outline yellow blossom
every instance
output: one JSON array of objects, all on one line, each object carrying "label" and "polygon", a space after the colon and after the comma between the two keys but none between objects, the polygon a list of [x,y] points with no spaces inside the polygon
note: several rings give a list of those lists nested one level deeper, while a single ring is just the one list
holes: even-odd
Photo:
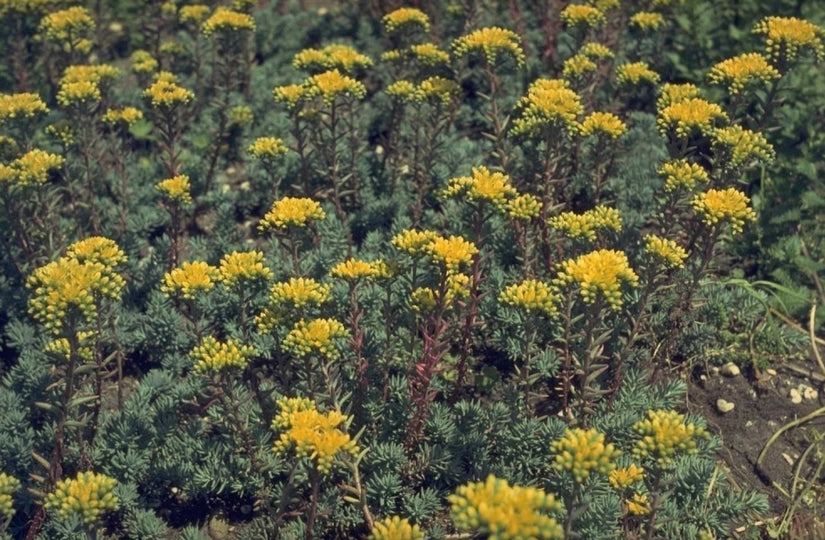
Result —
[{"label": "yellow blossom", "polygon": [[178,105],[187,103],[194,99],[194,93],[174,83],[163,80],[157,80],[143,92],[144,96],[150,99],[151,103],[154,107],[161,107],[170,108]]},{"label": "yellow blossom", "polygon": [[597,27],[602,25],[606,22],[606,18],[602,10],[590,5],[582,4],[571,4],[561,11],[560,15],[563,21],[569,26]]},{"label": "yellow blossom", "polygon": [[335,341],[340,338],[346,337],[347,333],[342,323],[332,319],[317,319],[307,322],[302,319],[296,323],[287,335],[283,342],[283,349],[294,354],[299,357],[304,357],[314,353],[332,359],[337,358],[339,354]]},{"label": "yellow blossom", "polygon": [[219,267],[220,277],[222,282],[231,287],[249,281],[263,280],[265,281],[271,279],[273,275],[270,269],[265,266],[263,253],[259,251],[242,252],[234,251],[222,257]]},{"label": "yellow blossom", "polygon": [[[14,515],[15,511],[13,504],[13,495],[21,486],[20,482],[14,477],[2,472],[0,475],[0,515],[7,519],[11,518]],[[422,536],[420,540],[424,540]]]},{"label": "yellow blossom", "polygon": [[125,254],[113,240],[99,236],[94,236],[76,242],[70,245],[66,252],[66,256],[77,260],[82,263],[99,263],[108,269],[112,269],[116,266],[125,262],[127,258]]},{"label": "yellow blossom", "polygon": [[398,249],[413,255],[418,255],[426,252],[426,247],[439,236],[433,231],[420,231],[409,229],[396,234],[391,241],[392,245]]},{"label": "yellow blossom", "polygon": [[771,163],[775,157],[775,150],[762,133],[745,129],[737,125],[727,127],[714,130],[712,134],[714,154],[725,159],[728,165],[735,168],[751,162]]},{"label": "yellow blossom", "polygon": [[33,184],[44,184],[48,179],[50,172],[61,167],[65,161],[64,158],[58,155],[49,153],[39,149],[33,149],[12,162],[11,167],[16,173],[17,184],[21,186],[25,186]]},{"label": "yellow blossom", "polygon": [[483,166],[472,168],[472,176],[452,178],[444,189],[440,191],[439,197],[446,198],[463,196],[470,202],[488,202],[503,210],[506,208],[507,201],[517,195],[517,191],[510,184],[509,176],[500,172],[492,172]]},{"label": "yellow blossom", "polygon": [[632,498],[625,501],[629,512],[634,515],[646,515],[650,513],[650,505],[646,494],[637,494],[632,495]]},{"label": "yellow blossom", "polygon": [[691,163],[683,159],[665,162],[658,171],[658,175],[665,177],[665,190],[671,192],[680,189],[691,190],[695,187],[697,183],[709,184],[709,177],[707,171],[700,165],[696,163]]},{"label": "yellow blossom", "polygon": [[166,179],[159,182],[155,185],[156,189],[162,193],[168,200],[177,204],[187,205],[192,203],[190,180],[187,175],[177,175],[177,176]]},{"label": "yellow blossom", "polygon": [[74,515],[78,515],[86,526],[96,523],[106,511],[117,509],[119,502],[113,491],[118,482],[114,479],[105,475],[89,471],[80,473],[73,479],[64,479],[57,483],[54,490],[46,496],[44,508],[55,510],[64,521]]},{"label": "yellow blossom", "polygon": [[454,81],[438,76],[433,76],[422,81],[419,85],[414,98],[420,101],[433,101],[443,105],[448,103],[460,93],[460,87]]},{"label": "yellow blossom", "polygon": [[270,210],[264,217],[258,225],[258,229],[263,232],[271,228],[280,229],[286,229],[289,227],[306,227],[312,221],[325,219],[326,215],[318,202],[308,198],[301,198],[285,197],[273,203]]},{"label": "yellow blossom", "polygon": [[229,34],[240,31],[255,31],[255,22],[252,16],[248,14],[239,12],[223,7],[218,7],[215,11],[202,25],[202,31],[204,35],[211,36],[216,33],[227,33]]},{"label": "yellow blossom", "polygon": [[620,5],[620,0],[590,0],[590,4],[591,4],[602,12],[606,12],[612,9],[618,8]]},{"label": "yellow blossom", "polygon": [[780,77],[779,71],[771,65],[766,57],[758,53],[746,53],[725,60],[714,65],[709,72],[709,79],[713,82],[719,84],[727,84],[729,93],[736,95],[747,86],[756,83],[768,83]]},{"label": "yellow blossom", "polygon": [[392,516],[375,522],[368,540],[424,540],[424,534],[418,525],[412,525],[408,519],[397,516]]},{"label": "yellow blossom", "polygon": [[461,37],[453,41],[453,48],[456,55],[460,57],[466,56],[473,52],[478,52],[484,55],[488,63],[493,64],[502,52],[512,56],[519,66],[525,62],[525,56],[521,46],[521,40],[515,32],[498,27],[486,27]]},{"label": "yellow blossom", "polygon": [[410,52],[415,59],[426,65],[435,66],[449,63],[450,59],[449,53],[438,48],[438,46],[433,43],[424,43],[422,44],[412,45],[410,48]]},{"label": "yellow blossom", "polygon": [[608,475],[615,467],[615,459],[620,455],[620,451],[611,443],[605,444],[605,436],[594,428],[588,429],[573,428],[567,430],[562,438],[552,443],[551,448],[556,455],[553,466],[557,470],[570,472],[575,482],[581,484],[594,472]]},{"label": "yellow blossom", "polygon": [[158,62],[148,51],[142,50],[138,50],[133,52],[130,58],[132,64],[132,68],[135,73],[146,73],[153,72],[158,66]]},{"label": "yellow blossom", "polygon": [[528,221],[539,216],[541,211],[542,206],[541,201],[531,194],[521,194],[508,201],[506,207],[506,212],[511,219],[518,220]]},{"label": "yellow blossom", "polygon": [[399,80],[388,85],[385,91],[390,97],[400,101],[404,101],[414,98],[416,91],[416,86],[411,82],[407,80]]},{"label": "yellow blossom", "polygon": [[373,63],[371,59],[348,46],[340,44],[332,44],[320,49],[305,49],[294,56],[292,64],[295,68],[313,71],[324,71],[334,69],[338,69],[344,72],[350,73],[370,67]]},{"label": "yellow blossom", "polygon": [[684,249],[674,241],[650,234],[644,237],[645,244],[644,249],[646,253],[663,262],[666,267],[673,268],[680,268],[684,267],[684,262],[688,255]]},{"label": "yellow blossom", "polygon": [[638,277],[630,267],[625,252],[603,249],[586,254],[574,259],[570,259],[561,263],[561,269],[554,283],[561,286],[574,282],[579,284],[582,298],[586,303],[591,304],[596,300],[597,295],[601,292],[614,310],[618,310],[622,306],[621,291],[621,283],[625,282],[633,286],[638,286]]},{"label": "yellow blossom", "polygon": [[548,224],[553,228],[561,231],[571,238],[585,238],[591,241],[595,241],[597,237],[597,232],[602,229],[610,229],[617,232],[621,231],[622,225],[621,217],[618,210],[601,205],[580,215],[573,212],[565,212],[548,220]]},{"label": "yellow blossom", "polygon": [[655,12],[638,12],[631,17],[629,21],[630,26],[643,31],[657,31],[664,23],[664,17],[661,13]]},{"label": "yellow blossom", "polygon": [[101,98],[101,93],[97,84],[90,81],[81,81],[62,84],[56,98],[59,104],[65,107],[79,103],[98,102]]},{"label": "yellow blossom", "polygon": [[617,115],[607,112],[593,112],[581,123],[579,132],[583,136],[600,135],[604,135],[610,138],[615,139],[624,134],[628,130],[626,125]]},{"label": "yellow blossom", "polygon": [[638,459],[650,458],[656,461],[659,466],[664,467],[670,465],[677,453],[694,454],[698,452],[697,440],[709,436],[704,428],[685,421],[685,416],[674,411],[656,410],[650,410],[647,414],[647,418],[634,423],[633,429],[641,438],[634,447],[633,454]]},{"label": "yellow blossom", "polygon": [[247,125],[252,123],[254,119],[254,116],[251,108],[244,105],[240,105],[231,108],[229,112],[229,121],[234,124],[239,125]]},{"label": "yellow blossom", "polygon": [[428,32],[430,28],[430,23],[428,15],[421,10],[414,8],[400,8],[385,15],[382,19],[382,23],[387,32],[391,34],[402,30],[418,30],[424,32]]},{"label": "yellow blossom", "polygon": [[336,456],[341,452],[356,456],[359,450],[357,445],[341,427],[350,419],[336,410],[325,414],[318,411],[314,402],[304,398],[280,398],[277,403],[281,412],[273,419],[272,428],[281,433],[273,448],[276,454],[283,455],[293,447],[297,456],[312,459],[315,463],[319,472],[325,474],[329,472]]},{"label": "yellow blossom", "polygon": [[33,117],[37,114],[48,112],[48,108],[38,94],[30,93],[8,94],[0,94],[0,123],[4,123],[19,118],[29,119]]},{"label": "yellow blossom", "polygon": [[432,260],[437,263],[444,265],[449,272],[456,272],[460,266],[470,264],[474,255],[478,253],[477,247],[472,243],[459,236],[451,236],[447,238],[437,236],[428,244],[424,248]]},{"label": "yellow blossom", "polygon": [[764,35],[767,53],[774,59],[785,58],[789,60],[795,59],[801,50],[808,49],[819,59],[825,58],[825,47],[822,42],[823,28],[805,20],[794,17],[769,16],[761,20],[754,28],[754,33]]},{"label": "yellow blossom", "polygon": [[298,84],[293,84],[274,88],[273,95],[276,100],[285,104],[288,108],[293,109],[304,99],[308,96],[307,89],[304,85]]},{"label": "yellow blossom", "polygon": [[48,38],[56,41],[77,40],[79,36],[88,31],[93,29],[95,25],[94,20],[89,12],[86,8],[77,6],[53,12],[45,16],[41,21],[40,28]]},{"label": "yellow blossom", "polygon": [[103,121],[110,124],[115,124],[119,122],[122,122],[130,126],[143,118],[143,112],[134,107],[125,107],[121,109],[108,109],[103,116]]},{"label": "yellow blossom", "polygon": [[357,281],[361,279],[366,279],[385,276],[387,271],[386,264],[380,261],[369,262],[357,259],[348,259],[332,268],[330,272],[331,277],[339,278],[350,281]]},{"label": "yellow blossom", "polygon": [[578,53],[593,59],[607,59],[614,58],[615,54],[605,45],[595,42],[588,42],[579,49]]},{"label": "yellow blossom", "polygon": [[471,482],[460,487],[448,499],[451,505],[451,516],[458,531],[479,535],[481,537],[500,540],[517,540],[536,539],[549,540],[562,539],[564,535],[563,528],[555,518],[547,515],[549,513],[560,513],[563,509],[561,504],[553,495],[532,487],[510,486],[507,481],[490,475],[484,482]]},{"label": "yellow blossom", "polygon": [[247,149],[249,153],[259,159],[264,160],[275,158],[286,154],[289,150],[281,138],[273,137],[258,137]]},{"label": "yellow blossom", "polygon": [[153,82],[159,82],[164,83],[177,84],[179,80],[178,76],[171,72],[165,70],[161,70],[153,75]]},{"label": "yellow blossom", "polygon": [[74,83],[87,81],[97,84],[107,80],[116,78],[120,74],[120,70],[113,66],[105,64],[97,65],[73,65],[66,68],[60,82],[63,84]]},{"label": "yellow blossom", "polygon": [[291,278],[286,282],[277,283],[271,287],[270,297],[271,301],[275,306],[286,305],[296,308],[302,308],[312,304],[319,305],[329,300],[332,287],[331,285],[323,285],[310,278]]},{"label": "yellow blossom", "polygon": [[560,125],[572,130],[578,130],[577,117],[584,111],[578,94],[571,89],[567,81],[559,79],[538,79],[530,85],[526,95],[519,100],[518,105],[521,109],[521,114],[514,122],[513,132],[518,135],[535,135],[540,133],[543,129]]},{"label": "yellow blossom", "polygon": [[202,261],[197,261],[193,262],[186,262],[180,267],[174,269],[165,275],[161,286],[161,290],[165,296],[169,297],[179,294],[185,299],[193,300],[197,294],[207,292],[214,288],[215,282],[220,279],[220,273],[218,269]]},{"label": "yellow blossom", "polygon": [[210,10],[209,6],[201,4],[197,4],[193,5],[182,6],[178,12],[180,23],[193,23],[197,24],[205,19]]},{"label": "yellow blossom", "polygon": [[596,71],[598,66],[589,56],[579,53],[569,58],[563,63],[562,74],[566,79],[573,79],[582,77],[585,74],[591,72]]},{"label": "yellow blossom", "polygon": [[499,296],[499,301],[504,304],[520,308],[529,311],[536,311],[551,316],[558,314],[557,306],[559,299],[558,293],[549,285],[543,282],[533,279],[528,279],[519,283],[511,285],[504,289]]},{"label": "yellow blossom", "polygon": [[669,83],[664,83],[661,88],[659,97],[656,104],[657,110],[660,111],[670,105],[694,98],[698,98],[700,94],[700,89],[695,85],[688,83],[677,84]]},{"label": "yellow blossom", "polygon": [[[75,353],[82,361],[89,362],[93,361],[97,332],[81,331],[76,333],[76,337],[78,348]],[[72,352],[68,338],[59,338],[48,343],[44,348],[45,352],[53,354],[66,360],[70,360]]]},{"label": "yellow blossom", "polygon": [[366,96],[366,88],[362,83],[348,76],[343,74],[339,70],[335,69],[312,76],[305,83],[307,95],[319,95],[326,104],[331,104],[336,98],[344,96],[362,99]]},{"label": "yellow blossom", "polygon": [[645,475],[644,469],[634,464],[632,464],[627,467],[617,468],[610,472],[608,476],[608,480],[611,486],[618,491],[622,491],[628,488],[635,483],[643,479]]},{"label": "yellow blossom", "polygon": [[726,122],[728,118],[719,105],[700,98],[689,98],[664,107],[660,112],[657,123],[661,132],[665,134],[673,129],[678,137],[687,137],[696,131],[707,135],[714,127],[717,122]]},{"label": "yellow blossom", "polygon": [[697,194],[694,198],[692,204],[696,212],[702,216],[704,222],[709,226],[713,226],[722,221],[729,221],[734,234],[741,232],[746,221],[754,221],[756,216],[753,210],[748,206],[750,201],[744,193],[734,188],[728,188],[724,190],[711,189],[704,193]]},{"label": "yellow blossom", "polygon": [[258,353],[252,346],[239,344],[234,340],[230,339],[225,342],[220,342],[211,336],[207,336],[200,345],[196,347],[190,352],[190,356],[195,362],[193,369],[196,373],[205,374],[215,374],[235,370],[243,370],[246,366],[250,357]]},{"label": "yellow blossom", "polygon": [[616,74],[616,81],[620,84],[639,84],[642,82],[646,82],[654,84],[658,83],[660,78],[659,74],[652,70],[650,68],[646,62],[634,62],[623,64],[617,67]]}]

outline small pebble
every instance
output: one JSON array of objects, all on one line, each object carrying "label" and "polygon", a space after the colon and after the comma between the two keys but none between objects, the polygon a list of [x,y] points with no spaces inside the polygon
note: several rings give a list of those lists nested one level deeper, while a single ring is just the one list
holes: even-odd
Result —
[{"label": "small pebble", "polygon": [[801,392],[796,388],[792,388],[789,393],[789,397],[790,397],[792,403],[797,404],[803,403],[802,402],[803,398]]},{"label": "small pebble", "polygon": [[768,368],[767,370],[766,368],[766,373],[771,376],[775,376],[779,373],[774,369],[772,368]]},{"label": "small pebble", "polygon": [[727,401],[721,398],[716,401],[717,410],[723,414],[727,413],[731,411],[735,408],[735,404]]},{"label": "small pebble", "polygon": [[811,387],[803,384],[799,386],[799,391],[801,392],[802,396],[805,400],[814,400],[818,399],[818,391]]},{"label": "small pebble", "polygon": [[734,377],[739,376],[741,372],[740,368],[736,364],[732,362],[728,362],[727,364],[723,365],[720,371],[722,374],[728,377]]}]

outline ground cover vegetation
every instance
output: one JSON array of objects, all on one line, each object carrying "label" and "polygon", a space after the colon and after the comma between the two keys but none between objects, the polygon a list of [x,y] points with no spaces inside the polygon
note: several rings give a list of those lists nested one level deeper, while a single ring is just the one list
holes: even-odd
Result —
[{"label": "ground cover vegetation", "polygon": [[[822,323],[823,192],[817,169],[825,141],[817,128],[822,106],[823,9],[800,2],[733,2],[658,0],[388,2],[212,2],[5,0],[0,2],[4,54],[0,68],[0,328],[2,332],[0,408],[0,536],[31,539],[297,538],[704,539],[787,530],[754,526],[769,508],[765,495],[729,481],[717,458],[724,445],[704,419],[684,409],[693,370],[732,361],[757,374],[784,357],[805,355]],[[822,437],[815,436],[797,471],[813,481],[793,490],[793,504],[815,504],[822,467]]]}]

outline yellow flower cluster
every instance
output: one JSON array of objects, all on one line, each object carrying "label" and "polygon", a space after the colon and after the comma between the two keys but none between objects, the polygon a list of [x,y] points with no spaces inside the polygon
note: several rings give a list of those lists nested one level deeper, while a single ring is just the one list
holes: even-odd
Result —
[{"label": "yellow flower cluster", "polygon": [[252,109],[249,107],[244,105],[240,105],[231,108],[229,112],[229,121],[234,124],[239,125],[247,125],[252,123],[254,119],[254,115]]},{"label": "yellow flower cluster", "polygon": [[80,81],[61,84],[60,89],[56,97],[58,103],[65,107],[75,104],[81,104],[95,102],[101,100],[101,93],[98,85],[90,81]]},{"label": "yellow flower cluster", "polygon": [[632,498],[625,501],[629,512],[634,515],[642,516],[650,513],[650,505],[646,494],[641,494],[635,493]]},{"label": "yellow flower cluster", "polygon": [[230,339],[225,342],[220,342],[211,336],[207,336],[200,345],[196,347],[190,352],[190,356],[195,362],[193,369],[196,373],[205,374],[217,374],[223,372],[228,372],[236,369],[243,370],[246,366],[250,357],[258,353],[253,347],[246,345],[240,345],[234,340]]},{"label": "yellow flower cluster", "polygon": [[281,432],[278,439],[274,444],[274,452],[279,455],[285,454],[289,449],[294,447],[297,456],[313,459],[319,472],[325,474],[330,471],[336,455],[342,452],[355,456],[359,450],[357,445],[340,426],[348,421],[348,417],[337,411],[331,411],[325,415],[318,411],[314,402],[305,398],[280,398],[277,403],[281,411],[273,420],[273,429]]},{"label": "yellow flower cluster", "polygon": [[242,252],[235,251],[226,255],[220,260],[219,268],[220,278],[223,283],[230,287],[250,281],[262,280],[266,281],[273,277],[271,270],[264,265],[264,256],[262,252],[258,251]]},{"label": "yellow flower cluster", "polygon": [[538,198],[530,194],[523,194],[517,196],[509,201],[506,206],[506,212],[511,219],[527,221],[531,220],[539,216],[541,211],[542,205]]},{"label": "yellow flower cluster", "polygon": [[[89,11],[83,7],[76,6],[53,12],[47,15],[41,20],[40,29],[49,39],[57,41],[63,41],[71,39],[76,39],[85,32],[94,28],[96,24]],[[82,47],[86,53],[92,47],[89,41],[88,48]]]},{"label": "yellow flower cluster", "polygon": [[4,473],[0,473],[0,515],[7,519],[14,515],[15,511],[13,504],[13,494],[19,489],[21,484],[18,479],[3,472]]},{"label": "yellow flower cluster", "polygon": [[713,133],[713,146],[715,151],[726,159],[728,165],[735,168],[747,163],[751,160],[764,163],[770,163],[775,157],[775,150],[762,133],[745,129],[738,125],[734,125],[724,128],[716,129]]},{"label": "yellow flower cluster", "polygon": [[[85,331],[76,332],[76,338],[79,346],[76,352],[77,356],[82,360],[88,362],[93,361],[94,353],[94,346],[97,336],[97,332]],[[66,360],[70,360],[72,352],[68,338],[59,338],[48,343],[44,348],[45,352],[61,357]]]},{"label": "yellow flower cluster", "polygon": [[381,260],[370,262],[357,259],[348,259],[332,268],[329,276],[350,281],[357,281],[361,279],[367,279],[379,277],[387,277],[389,274],[389,267]]},{"label": "yellow flower cluster", "polygon": [[382,19],[382,23],[387,32],[391,34],[402,30],[413,29],[428,32],[430,28],[430,23],[428,15],[421,10],[414,8],[400,8],[385,15]]},{"label": "yellow flower cluster", "polygon": [[501,53],[511,55],[519,66],[525,62],[525,56],[521,46],[521,40],[515,32],[498,27],[487,27],[475,31],[454,40],[452,45],[456,55],[462,57],[474,52],[482,53],[489,64],[494,64]]},{"label": "yellow flower cluster", "polygon": [[705,184],[709,183],[709,177],[707,171],[700,165],[696,163],[691,163],[683,159],[665,162],[658,171],[659,175],[665,178],[665,190],[671,192],[680,189],[691,190],[699,183]]},{"label": "yellow flower cluster", "polygon": [[564,61],[562,71],[563,77],[567,79],[574,79],[579,78],[586,74],[597,70],[598,66],[591,58],[584,54],[578,53]]},{"label": "yellow flower cluster", "polygon": [[120,75],[120,70],[113,66],[105,64],[97,65],[74,65],[67,67],[61,80],[61,84],[81,82],[87,81],[98,84],[106,80],[113,79]]},{"label": "yellow flower cluster", "polygon": [[680,268],[684,267],[684,262],[688,255],[684,249],[674,241],[651,234],[644,237],[645,244],[644,251],[648,254],[664,263],[667,268]]},{"label": "yellow flower cluster", "polygon": [[560,79],[538,79],[530,85],[526,95],[519,100],[518,104],[523,110],[521,116],[514,121],[513,133],[520,135],[534,135],[539,133],[545,128],[561,125],[573,131],[578,131],[577,117],[584,111],[579,95],[571,89],[567,81]]},{"label": "yellow flower cluster", "polygon": [[180,23],[199,23],[205,19],[210,10],[209,6],[201,4],[182,6],[178,12]]},{"label": "yellow flower cluster", "polygon": [[394,516],[375,522],[368,540],[424,540],[424,534],[418,525],[412,525],[408,519]]},{"label": "yellow flower cluster", "polygon": [[301,101],[307,97],[307,90],[305,86],[301,84],[292,84],[290,85],[280,86],[273,89],[273,95],[276,101],[282,102],[290,109],[295,108]]},{"label": "yellow flower cluster", "polygon": [[157,80],[143,92],[144,97],[148,97],[154,107],[162,107],[171,108],[177,105],[188,103],[194,99],[194,93],[189,90],[182,87],[173,82],[166,80]]},{"label": "yellow flower cluster", "polygon": [[656,104],[657,110],[660,111],[670,105],[694,98],[698,98],[700,94],[700,89],[696,86],[690,83],[675,84],[671,83],[664,83],[661,88],[659,97]]},{"label": "yellow flower cluster", "polygon": [[319,305],[329,300],[332,287],[331,285],[323,285],[310,278],[290,278],[289,281],[277,283],[272,286],[270,293],[270,299],[273,305],[277,306],[286,305],[296,308],[302,308],[312,304]]},{"label": "yellow flower cluster", "polygon": [[460,88],[456,82],[439,76],[435,76],[425,79],[420,83],[414,98],[419,101],[432,101],[442,104],[447,104],[460,93]]},{"label": "yellow flower cluster", "polygon": [[562,438],[552,443],[551,448],[556,455],[553,466],[557,470],[570,472],[575,482],[581,484],[594,472],[608,475],[615,467],[615,459],[620,455],[620,451],[611,443],[605,444],[605,436],[594,428],[586,429],[574,428],[567,430]]},{"label": "yellow flower cluster", "polygon": [[622,491],[628,488],[635,483],[643,479],[645,475],[644,469],[634,464],[632,464],[627,467],[617,468],[610,472],[608,476],[608,480],[611,486],[618,491]]},{"label": "yellow flower cluster", "polygon": [[110,124],[115,124],[119,122],[122,122],[130,126],[143,118],[143,112],[134,107],[125,107],[121,109],[108,109],[103,116],[103,121]]},{"label": "yellow flower cluster", "polygon": [[[445,284],[444,307],[451,307],[454,303],[456,299],[465,298],[469,295],[470,277],[468,275],[454,272],[448,272]],[[417,312],[425,312],[433,310],[437,304],[436,291],[428,287],[421,287],[412,291],[410,297],[410,304],[413,310]]]},{"label": "yellow flower cluster", "polygon": [[627,130],[627,126],[619,117],[612,113],[606,112],[593,112],[581,123],[579,131],[582,136],[598,135],[602,134],[610,138],[615,139],[624,134]]},{"label": "yellow flower cluster", "polygon": [[610,229],[619,233],[622,228],[621,216],[618,210],[602,205],[596,207],[582,214],[577,214],[573,212],[565,212],[548,220],[548,224],[553,228],[563,232],[569,237],[574,239],[582,237],[595,242],[598,230]]},{"label": "yellow flower cluster", "polygon": [[724,190],[711,189],[706,192],[697,194],[692,201],[692,205],[697,213],[701,214],[705,223],[709,226],[713,226],[721,221],[730,221],[732,230],[734,234],[741,232],[746,221],[754,221],[756,217],[755,212],[748,206],[750,201],[744,193],[734,188],[728,188]]},{"label": "yellow flower cluster", "polygon": [[472,243],[459,236],[454,236],[446,237],[437,236],[424,247],[425,251],[430,257],[433,262],[444,265],[449,273],[457,273],[462,265],[469,265],[472,261],[473,256],[478,253],[477,247]]},{"label": "yellow flower cluster", "polygon": [[470,176],[452,178],[447,185],[438,195],[442,198],[447,198],[463,196],[470,202],[488,202],[505,211],[508,201],[517,195],[517,191],[510,183],[509,176],[500,172],[492,172],[483,166],[472,168],[472,175]]},{"label": "yellow flower cluster", "polygon": [[278,157],[286,154],[289,150],[281,138],[273,137],[258,137],[248,148],[248,152],[255,157],[262,160],[266,160]]},{"label": "yellow flower cluster", "polygon": [[520,308],[529,311],[534,311],[543,313],[550,316],[554,316],[558,313],[557,306],[559,299],[557,292],[549,285],[541,281],[533,279],[528,279],[519,283],[511,285],[504,289],[499,296],[499,301],[504,304]]},{"label": "yellow flower cluster", "polygon": [[64,320],[73,310],[77,310],[86,321],[92,320],[97,314],[95,295],[117,299],[126,283],[123,277],[115,272],[115,267],[126,260],[125,255],[113,241],[102,237],[94,237],[71,244],[64,257],[36,269],[27,280],[27,286],[34,291],[29,303],[29,313],[52,333],[59,333],[63,327]]},{"label": "yellow flower cluster", "polygon": [[341,73],[338,69],[333,69],[310,77],[305,83],[305,96],[320,96],[327,105],[331,104],[338,97],[348,96],[363,99],[366,94],[366,89],[363,84],[355,79]]},{"label": "yellow flower cluster", "polygon": [[766,50],[772,58],[777,59],[783,56],[789,60],[795,59],[801,50],[810,49],[817,59],[825,58],[825,47],[822,41],[823,28],[805,20],[794,17],[786,17],[770,16],[761,20],[754,28],[754,33],[765,35]]},{"label": "yellow flower cluster", "polygon": [[605,24],[606,20],[604,12],[598,8],[587,4],[570,4],[560,13],[561,19],[569,26],[597,27]]},{"label": "yellow flower cluster", "polygon": [[745,89],[749,84],[770,82],[780,77],[779,71],[770,64],[765,56],[759,53],[746,53],[725,60],[714,65],[711,69],[708,76],[711,81],[718,84],[727,84],[729,93],[735,95]]},{"label": "yellow flower cluster", "polygon": [[659,74],[649,68],[647,62],[636,62],[623,64],[617,67],[616,74],[616,81],[620,84],[639,84],[642,82],[648,82],[653,84],[657,84],[660,78]]},{"label": "yellow flower cluster", "polygon": [[454,495],[447,496],[451,506],[451,514],[455,525],[458,530],[480,535],[491,540],[521,540],[538,539],[549,540],[560,539],[564,537],[563,529],[556,519],[546,513],[560,513],[563,509],[561,504],[553,495],[532,487],[510,486],[507,481],[490,475],[485,482],[472,482],[459,487]]},{"label": "yellow flower cluster", "polygon": [[697,452],[697,439],[709,437],[704,428],[698,427],[694,424],[685,422],[685,416],[675,411],[655,410],[649,410],[646,419],[635,422],[633,429],[641,438],[634,447],[633,454],[639,459],[652,458],[661,466],[668,466],[677,453],[693,454]]},{"label": "yellow flower cluster", "polygon": [[178,175],[159,182],[155,185],[156,189],[162,193],[168,200],[176,204],[187,205],[192,203],[190,179],[187,175]]},{"label": "yellow flower cluster", "polygon": [[31,118],[39,113],[45,113],[49,110],[38,94],[30,93],[20,93],[18,94],[0,94],[0,123],[5,123],[10,120],[18,118]]},{"label": "yellow flower cluster", "polygon": [[218,7],[215,11],[209,18],[205,20],[202,26],[202,31],[204,35],[211,36],[216,33],[229,34],[236,32],[251,31],[255,31],[255,22],[252,16],[248,14],[236,11],[223,7]]},{"label": "yellow flower cluster", "polygon": [[57,483],[55,490],[47,495],[45,501],[45,508],[56,510],[61,518],[65,520],[74,515],[79,515],[85,525],[93,525],[105,511],[117,509],[119,502],[113,491],[117,483],[115,479],[102,474],[91,472],[81,472],[73,479],[64,479]]},{"label": "yellow flower cluster", "polygon": [[655,12],[638,12],[631,17],[629,21],[630,26],[637,28],[642,31],[657,31],[664,23],[664,17],[661,13]]},{"label": "yellow flower cluster", "polygon": [[605,13],[610,10],[616,8],[620,6],[620,0],[590,0],[590,4]]},{"label": "yellow flower cluster", "polygon": [[588,42],[579,48],[578,54],[582,54],[592,59],[607,59],[614,58],[615,54],[605,45],[595,42]]},{"label": "yellow flower cluster", "polygon": [[258,229],[262,232],[272,228],[283,230],[292,227],[305,227],[312,221],[325,219],[326,215],[318,202],[308,198],[301,198],[285,197],[273,203],[270,210],[259,223]]},{"label": "yellow flower cluster", "polygon": [[689,137],[695,130],[707,135],[711,131],[717,121],[727,121],[727,116],[719,105],[700,98],[689,98],[666,106],[660,112],[657,122],[662,133],[666,134],[671,130],[675,130],[676,135],[680,137]]},{"label": "yellow flower cluster", "polygon": [[334,69],[338,69],[344,72],[350,73],[370,67],[374,64],[369,57],[358,52],[351,47],[340,44],[332,44],[320,49],[306,49],[297,53],[294,57],[292,63],[295,68],[313,71],[324,71]]},{"label": "yellow flower cluster", "polygon": [[413,255],[418,255],[426,253],[426,247],[439,236],[436,232],[427,230],[423,231],[408,229],[396,234],[391,241],[392,245],[398,249]]},{"label": "yellow flower cluster", "polygon": [[575,282],[579,284],[582,297],[586,303],[592,304],[600,291],[614,310],[619,310],[622,304],[621,293],[621,283],[625,282],[633,286],[638,286],[638,277],[630,267],[626,254],[620,251],[603,249],[586,254],[574,259],[570,259],[561,263],[561,270],[553,283],[560,286]]},{"label": "yellow flower cluster", "polygon": [[426,65],[435,66],[449,63],[450,59],[449,53],[440,49],[438,46],[433,43],[424,43],[422,44],[412,45],[409,50],[415,59]]},{"label": "yellow flower cluster", "polygon": [[148,73],[152,72],[158,68],[158,62],[148,51],[142,50],[137,50],[131,54],[130,59],[132,63],[132,68],[135,73]]},{"label": "yellow flower cluster", "polygon": [[391,97],[399,101],[406,101],[413,100],[416,95],[416,88],[415,84],[408,80],[399,80],[392,83],[386,87],[385,92]]},{"label": "yellow flower cluster", "polygon": [[192,262],[186,262],[178,268],[174,269],[165,275],[161,286],[161,290],[165,296],[170,297],[179,294],[185,299],[193,300],[197,294],[207,292],[214,288],[216,281],[220,279],[220,273],[217,268],[202,261],[196,261]]},{"label": "yellow flower cluster", "polygon": [[48,179],[50,172],[61,167],[65,161],[63,157],[38,149],[33,149],[22,156],[16,159],[9,166],[3,166],[2,174],[0,174],[0,181],[6,181],[10,182],[14,181],[17,186],[22,187],[28,186],[34,184],[44,185]]},{"label": "yellow flower cluster", "polygon": [[5,16],[10,10],[21,14],[36,13],[45,11],[49,9],[53,3],[52,0],[2,0],[0,3],[0,17]]}]

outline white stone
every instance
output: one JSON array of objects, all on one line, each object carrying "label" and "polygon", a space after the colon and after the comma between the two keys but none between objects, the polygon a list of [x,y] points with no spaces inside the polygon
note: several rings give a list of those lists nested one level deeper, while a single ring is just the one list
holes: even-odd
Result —
[{"label": "white stone", "polygon": [[730,412],[735,408],[735,404],[727,401],[721,398],[716,401],[716,406],[719,411],[724,414]]},{"label": "white stone", "polygon": [[740,375],[741,371],[739,367],[733,362],[729,362],[723,366],[720,371],[722,374],[728,377],[735,377]]},{"label": "white stone", "polygon": [[790,398],[792,403],[797,404],[803,403],[802,402],[803,398],[801,392],[796,388],[792,388],[789,393]]},{"label": "white stone", "polygon": [[803,384],[799,386],[800,393],[801,391],[802,397],[806,400],[814,400],[818,399],[818,391],[811,387]]}]

